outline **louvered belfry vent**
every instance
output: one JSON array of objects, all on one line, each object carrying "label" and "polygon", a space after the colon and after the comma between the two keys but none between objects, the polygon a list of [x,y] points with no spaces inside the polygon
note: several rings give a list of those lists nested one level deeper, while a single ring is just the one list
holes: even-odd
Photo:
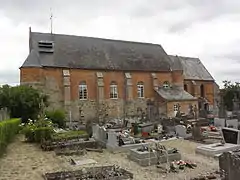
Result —
[{"label": "louvered belfry vent", "polygon": [[39,41],[38,44],[39,52],[42,53],[53,53],[54,51],[54,42],[52,41]]}]

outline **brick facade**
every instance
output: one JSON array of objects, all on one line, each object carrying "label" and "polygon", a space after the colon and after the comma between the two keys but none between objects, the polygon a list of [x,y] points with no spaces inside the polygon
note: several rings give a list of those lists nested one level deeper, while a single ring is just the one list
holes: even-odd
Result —
[{"label": "brick facade", "polygon": [[[138,116],[140,112],[138,111],[144,112],[147,116],[147,100],[156,101],[156,93],[154,90],[154,85],[162,86],[165,81],[183,87],[183,78],[181,72],[164,72],[154,73],[154,78],[152,72],[127,72],[131,76],[126,78],[126,73],[119,71],[105,71],[83,70],[73,69],[65,71],[65,72],[69,71],[67,77],[63,72],[64,69],[56,68],[21,68],[20,72],[21,84],[28,83],[33,84],[39,82],[37,87],[42,89],[49,95],[51,104],[50,108],[64,108],[68,111],[68,115],[74,120],[80,120],[81,118],[80,112],[82,112],[82,117],[84,120],[91,119],[98,119],[99,116],[106,114],[110,117],[120,118],[127,117]],[[196,104],[192,102],[185,101],[183,102],[169,102],[166,106],[158,102],[159,109],[158,113],[163,112],[172,117],[174,104],[181,103],[181,111],[187,114],[188,110],[189,104]],[[87,86],[87,99],[79,100],[79,84],[81,81],[85,81]],[[118,99],[110,99],[110,86],[111,82],[115,82],[117,87]],[[139,99],[137,87],[138,82],[143,82],[144,86],[144,97]],[[98,78],[97,73],[102,74],[102,77]],[[205,92],[209,93],[210,89]],[[100,85],[100,80],[103,83]],[[210,88],[210,85],[206,86]]]}]

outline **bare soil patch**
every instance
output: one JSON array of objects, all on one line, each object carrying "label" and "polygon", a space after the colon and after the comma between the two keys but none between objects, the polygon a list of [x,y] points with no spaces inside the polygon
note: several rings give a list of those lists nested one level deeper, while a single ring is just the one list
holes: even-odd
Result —
[{"label": "bare soil patch", "polygon": [[86,166],[117,165],[128,170],[134,174],[134,179],[139,180],[159,180],[163,179],[168,180],[187,180],[200,174],[214,171],[218,169],[218,161],[214,159],[198,155],[195,154],[195,149],[198,145],[197,143],[184,140],[180,139],[172,141],[164,142],[166,146],[178,148],[182,155],[182,160],[190,160],[197,164],[197,168],[192,170],[193,169],[185,169],[184,171],[177,173],[171,173],[166,175],[160,172],[161,171],[154,166],[148,167],[141,167],[135,163],[127,159],[127,154],[120,153],[116,154],[112,154],[105,150],[103,153],[93,152],[89,152],[83,156],[56,156],[54,151],[49,152],[45,152],[41,150],[39,146],[33,144],[29,144],[24,142],[22,136],[18,136],[14,143],[13,143],[8,146],[7,153],[0,161],[0,180],[24,180],[28,179],[35,180],[42,180],[42,174],[49,172],[53,172],[67,170],[65,171],[73,170],[77,170],[82,168],[82,166],[76,166],[70,165],[70,158],[79,159],[77,160],[86,159],[94,159],[98,164],[88,165]]}]

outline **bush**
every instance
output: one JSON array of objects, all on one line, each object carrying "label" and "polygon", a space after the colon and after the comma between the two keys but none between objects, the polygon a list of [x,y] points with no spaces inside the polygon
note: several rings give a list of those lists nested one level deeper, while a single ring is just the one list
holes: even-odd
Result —
[{"label": "bush", "polygon": [[50,140],[52,137],[53,129],[50,127],[38,127],[40,128],[36,128],[34,132],[34,141],[40,143],[38,142],[42,142],[42,140]]},{"label": "bush", "polygon": [[23,85],[11,87],[7,85],[3,85],[5,86],[0,86],[0,108],[6,107],[9,110],[11,118],[21,118],[23,123],[26,123],[29,118],[33,119],[37,119],[38,114],[42,112],[43,107],[48,106],[48,96],[44,94],[40,91],[31,87]]},{"label": "bush", "polygon": [[7,146],[7,144],[11,142],[16,134],[18,133],[19,129],[20,119],[12,119],[8,120],[2,121],[0,123],[0,155],[1,155],[3,151],[4,151]]},{"label": "bush", "polygon": [[47,111],[46,113],[46,117],[50,119],[53,123],[58,125],[59,128],[64,128],[66,126],[65,117],[65,112],[62,110],[55,110],[53,111]]},{"label": "bush", "polygon": [[43,120],[42,118],[41,120],[37,120],[34,124],[31,119],[30,122],[24,126],[21,132],[22,133],[24,134],[27,141],[28,142],[36,142],[38,143],[42,141],[43,140],[48,140],[52,139],[53,130],[52,123],[52,122],[47,119]]}]

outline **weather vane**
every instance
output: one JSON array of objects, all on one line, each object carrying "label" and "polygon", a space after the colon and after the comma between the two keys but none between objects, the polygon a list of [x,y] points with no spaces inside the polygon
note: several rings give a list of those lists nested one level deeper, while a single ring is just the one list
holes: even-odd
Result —
[{"label": "weather vane", "polygon": [[53,19],[52,8],[50,8],[50,14],[51,12],[50,16],[51,28],[51,33],[52,35],[53,25]]}]

